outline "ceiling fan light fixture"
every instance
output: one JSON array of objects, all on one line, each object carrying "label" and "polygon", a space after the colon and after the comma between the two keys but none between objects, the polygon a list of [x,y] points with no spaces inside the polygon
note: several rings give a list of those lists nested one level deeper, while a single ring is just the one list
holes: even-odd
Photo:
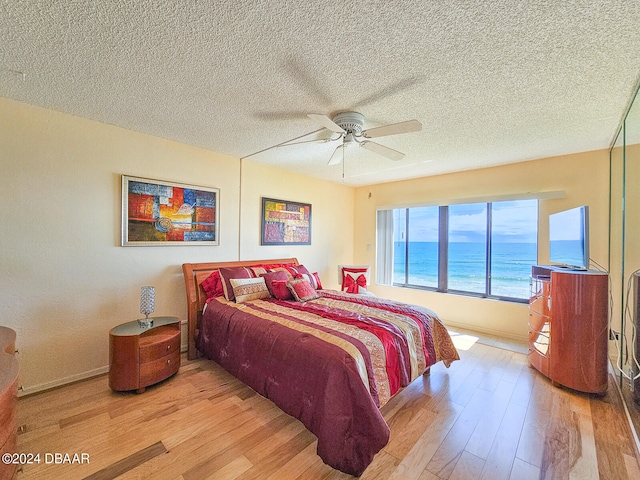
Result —
[{"label": "ceiling fan light fixture", "polygon": [[348,132],[348,133],[344,135],[343,144],[345,147],[349,145],[356,144],[360,143],[359,142],[356,137],[354,133]]},{"label": "ceiling fan light fixture", "polygon": [[345,132],[354,134],[357,136],[361,135],[363,130],[364,124],[364,116],[357,112],[343,112],[335,115],[332,120],[335,124],[341,127]]},{"label": "ceiling fan light fixture", "polygon": [[422,124],[416,120],[411,120],[375,128],[364,130],[364,117],[361,113],[349,111],[336,114],[332,119],[326,116],[318,114],[309,114],[308,117],[332,132],[338,133],[338,137],[329,141],[336,141],[342,139],[342,143],[334,151],[328,165],[335,165],[341,162],[338,153],[342,153],[342,162],[344,168],[344,150],[349,145],[356,144],[372,152],[395,161],[401,160],[405,157],[403,153],[380,144],[368,140],[372,138],[419,131],[422,129]]}]

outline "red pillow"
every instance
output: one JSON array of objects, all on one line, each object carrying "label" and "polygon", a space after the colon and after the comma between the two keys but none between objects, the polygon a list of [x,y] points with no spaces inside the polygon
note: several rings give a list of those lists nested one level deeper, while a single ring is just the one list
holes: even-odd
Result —
[{"label": "red pillow", "polygon": [[298,278],[290,281],[286,284],[291,293],[296,301],[302,302],[314,299],[320,297],[311,285],[307,280],[303,278]]},{"label": "red pillow", "polygon": [[272,296],[279,300],[289,300],[293,298],[290,291],[287,286],[287,281],[277,280],[273,280],[271,290]]},{"label": "red pillow", "polygon": [[316,290],[322,290],[323,288],[320,279],[319,274],[316,272],[315,271],[312,275],[316,282]]},{"label": "red pillow", "polygon": [[294,265],[289,263],[284,264],[280,263],[268,263],[266,264],[256,264],[251,266],[250,268],[263,269],[267,271],[269,271],[276,268],[281,268],[289,266],[290,266]]},{"label": "red pillow", "polygon": [[284,267],[275,267],[277,268],[269,269],[270,270],[266,273],[280,272],[284,272],[287,276],[287,279],[290,280],[294,278],[289,269]]},{"label": "red pillow", "polygon": [[204,280],[201,284],[202,287],[205,292],[207,299],[222,296],[224,295],[224,291],[219,271],[215,270],[211,275]]},{"label": "red pillow", "polygon": [[365,293],[367,285],[366,280],[367,267],[342,267],[342,290],[351,293]]},{"label": "red pillow", "polygon": [[230,301],[235,301],[235,296],[233,292],[233,288],[230,282],[231,279],[254,278],[253,273],[249,268],[243,267],[230,267],[226,268],[220,268],[219,271],[223,288],[225,298]]},{"label": "red pillow", "polygon": [[307,268],[303,265],[296,265],[290,264],[292,265],[284,265],[284,267],[288,270],[292,277],[297,278],[295,277],[299,274],[308,274],[310,273]]},{"label": "red pillow", "polygon": [[290,278],[289,274],[285,271],[276,271],[272,272],[264,273],[260,274],[261,277],[264,277],[267,287],[272,296],[277,298],[273,291],[273,281],[282,281],[286,283]]},{"label": "red pillow", "polygon": [[316,288],[317,290],[318,286],[315,276],[311,274],[299,273],[293,278],[297,279],[301,279],[300,278],[307,280],[315,290]]}]

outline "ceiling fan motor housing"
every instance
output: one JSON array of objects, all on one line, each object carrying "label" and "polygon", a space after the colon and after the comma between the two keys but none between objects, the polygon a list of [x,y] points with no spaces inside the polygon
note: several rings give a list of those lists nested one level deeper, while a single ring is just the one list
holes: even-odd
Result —
[{"label": "ceiling fan motor housing", "polygon": [[332,120],[336,124],[342,128],[348,133],[351,133],[357,136],[361,135],[364,125],[364,117],[362,114],[355,112],[343,112],[335,115]]}]

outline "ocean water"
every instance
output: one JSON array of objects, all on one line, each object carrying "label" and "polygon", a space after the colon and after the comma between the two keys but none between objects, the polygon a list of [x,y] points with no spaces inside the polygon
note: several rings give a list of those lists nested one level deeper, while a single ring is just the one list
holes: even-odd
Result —
[{"label": "ocean water", "polygon": [[[531,272],[531,266],[537,264],[537,247],[535,243],[492,243],[491,295],[527,299],[529,295],[529,279]],[[449,246],[448,289],[480,293],[485,293],[485,257],[486,247],[484,243],[461,242],[451,242]],[[408,284],[437,288],[438,277],[437,242],[409,242],[409,267]],[[394,254],[394,283],[404,283],[405,273],[405,261],[404,242],[396,242]]]},{"label": "ocean water", "polygon": [[556,240],[550,242],[550,258],[552,262],[579,267],[587,268],[588,264],[585,265],[585,243],[581,240]]}]

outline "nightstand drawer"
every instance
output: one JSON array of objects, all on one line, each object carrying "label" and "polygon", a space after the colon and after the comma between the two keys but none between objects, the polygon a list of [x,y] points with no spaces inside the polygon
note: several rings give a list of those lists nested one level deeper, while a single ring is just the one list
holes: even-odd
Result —
[{"label": "nightstand drawer", "polygon": [[156,331],[151,331],[152,335],[145,335],[140,340],[140,363],[144,363],[155,360],[178,351],[179,353],[180,345],[180,330],[172,327],[159,327]]},{"label": "nightstand drawer", "polygon": [[172,375],[178,371],[180,364],[180,351],[177,349],[171,354],[160,358],[156,360],[140,364],[140,386],[143,387],[156,383]]},{"label": "nightstand drawer", "polygon": [[139,393],[144,392],[146,387],[163,380],[176,373],[180,365],[181,332],[180,321],[177,317],[154,317],[149,319],[151,324],[146,325],[137,320],[125,323],[112,328],[109,334],[109,351],[110,359],[109,386],[115,391],[135,390]]}]

